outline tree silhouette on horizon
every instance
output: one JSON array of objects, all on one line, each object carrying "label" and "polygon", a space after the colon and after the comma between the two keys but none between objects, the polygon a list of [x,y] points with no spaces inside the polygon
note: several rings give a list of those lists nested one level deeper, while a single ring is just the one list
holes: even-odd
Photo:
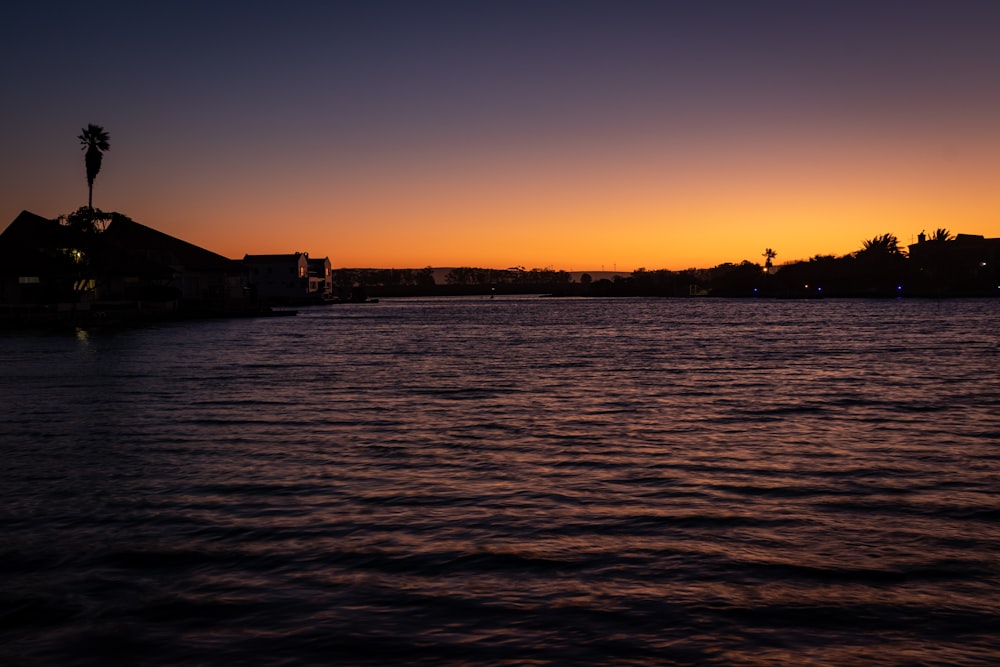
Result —
[{"label": "tree silhouette on horizon", "polygon": [[773,265],[773,260],[777,254],[772,248],[766,248],[764,253],[761,254],[766,258],[765,267],[769,270]]},{"label": "tree silhouette on horizon", "polygon": [[92,203],[93,185],[95,179],[101,168],[104,151],[109,151],[109,135],[102,126],[88,124],[87,128],[83,129],[78,138],[82,144],[82,149],[86,151],[85,158],[86,173],[88,185],[88,209],[93,209]]},{"label": "tree silhouette on horizon", "polygon": [[886,255],[898,255],[902,253],[897,236],[887,233],[863,242],[863,247],[859,254]]}]

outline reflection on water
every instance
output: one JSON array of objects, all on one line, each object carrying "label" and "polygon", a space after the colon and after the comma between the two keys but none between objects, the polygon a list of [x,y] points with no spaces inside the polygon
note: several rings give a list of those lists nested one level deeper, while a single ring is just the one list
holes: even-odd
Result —
[{"label": "reflection on water", "polygon": [[0,655],[8,664],[136,663],[372,664],[988,664],[1000,655],[998,444],[1000,440],[1000,320],[997,301],[768,302],[704,300],[571,300],[502,298],[385,300],[381,304],[309,309],[292,318],[194,323],[110,334],[35,337],[3,333],[4,463],[0,478],[2,640]]}]

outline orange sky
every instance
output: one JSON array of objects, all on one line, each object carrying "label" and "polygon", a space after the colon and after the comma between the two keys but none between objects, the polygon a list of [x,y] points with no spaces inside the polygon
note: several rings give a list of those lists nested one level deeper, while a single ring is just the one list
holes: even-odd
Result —
[{"label": "orange sky", "polygon": [[[95,185],[95,206],[128,214],[138,221],[234,258],[249,253],[308,251],[340,267],[509,266],[579,270],[681,269],[747,259],[760,262],[764,248],[772,247],[779,262],[857,250],[865,239],[891,231],[906,245],[923,229],[1000,236],[1000,93],[995,75],[1000,62],[994,5],[921,4],[901,21],[894,4],[846,3],[812,11],[764,1],[753,12],[733,2],[728,13],[658,5],[584,3],[571,15],[506,3],[435,14],[436,3],[379,13],[356,9],[249,11],[236,24],[221,10],[201,9],[200,22],[159,7],[163,32],[94,47],[94,77],[84,82],[65,66],[60,39],[80,29],[70,9],[64,27],[39,23],[29,9],[22,9],[26,38],[45,25],[55,49],[27,59],[28,42],[5,45],[26,66],[2,71],[10,97],[36,103],[4,106],[4,120],[19,131],[6,142],[0,166],[0,215],[9,223],[23,208],[53,218],[86,203],[83,157],[75,138],[87,123],[101,124],[111,133],[111,147]],[[125,9],[108,20],[125,28],[149,18]],[[231,27],[231,38],[212,32],[219,24]]]}]

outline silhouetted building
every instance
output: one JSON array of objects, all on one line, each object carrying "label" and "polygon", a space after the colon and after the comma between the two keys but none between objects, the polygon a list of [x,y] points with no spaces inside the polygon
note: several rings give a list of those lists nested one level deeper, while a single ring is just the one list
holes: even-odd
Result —
[{"label": "silhouetted building", "polygon": [[0,235],[0,303],[11,305],[48,304],[74,300],[74,285],[82,273],[80,263],[82,256],[74,247],[74,243],[71,232],[56,220],[50,220],[23,210]]},{"label": "silhouetted building", "polygon": [[917,243],[908,246],[909,256],[913,271],[919,278],[926,291],[933,293],[960,293],[981,294],[998,293],[1000,287],[1000,238],[986,238],[981,235],[959,234],[953,239],[947,240],[928,238],[921,232]]},{"label": "silhouetted building", "polygon": [[310,295],[309,262],[307,252],[290,254],[244,255],[243,265],[247,273],[248,284],[253,294],[263,303],[300,303],[308,300]]},{"label": "silhouetted building", "polygon": [[[143,292],[136,287],[145,285],[148,293],[152,285],[159,285],[173,291],[183,304],[194,308],[220,310],[245,309],[248,303],[244,293],[244,276],[242,263],[228,258],[128,219],[116,219],[111,222],[102,236],[109,251],[106,260],[106,296],[130,299],[140,298]],[[152,290],[164,295],[165,290]]]},{"label": "silhouetted building", "polygon": [[245,294],[242,264],[115,214],[104,231],[59,220],[50,220],[24,211],[0,235],[0,303],[4,304],[6,314],[12,316],[32,310],[51,314],[72,313],[75,317],[101,312],[165,315],[169,313],[206,314],[224,314],[248,311],[253,305]]}]

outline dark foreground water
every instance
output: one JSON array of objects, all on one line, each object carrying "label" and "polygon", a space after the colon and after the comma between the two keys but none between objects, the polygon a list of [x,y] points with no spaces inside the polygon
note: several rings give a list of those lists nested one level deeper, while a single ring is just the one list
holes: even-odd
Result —
[{"label": "dark foreground water", "polygon": [[988,665],[1000,659],[1000,301],[880,301],[564,300],[522,298],[407,300],[309,310],[294,318],[203,322],[91,335],[0,334],[0,663],[7,665],[133,664],[376,665]]}]

